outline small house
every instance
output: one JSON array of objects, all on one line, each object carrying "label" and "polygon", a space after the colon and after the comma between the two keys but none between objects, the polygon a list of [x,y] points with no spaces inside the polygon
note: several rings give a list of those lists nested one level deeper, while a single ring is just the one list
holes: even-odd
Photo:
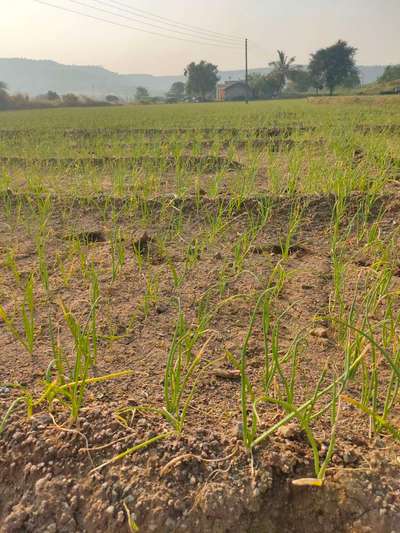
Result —
[{"label": "small house", "polygon": [[229,81],[217,85],[217,101],[237,101],[249,99],[252,97],[252,93],[251,89],[248,84],[244,81]]}]

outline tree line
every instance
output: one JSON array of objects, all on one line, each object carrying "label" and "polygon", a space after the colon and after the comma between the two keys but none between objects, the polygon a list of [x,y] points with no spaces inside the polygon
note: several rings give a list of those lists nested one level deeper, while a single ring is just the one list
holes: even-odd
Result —
[{"label": "tree line", "polygon": [[[305,66],[296,65],[296,57],[289,57],[283,50],[278,50],[277,59],[267,64],[272,70],[267,74],[251,74],[247,80],[254,99],[260,99],[278,97],[285,91],[289,93],[304,94],[313,91],[317,94],[324,90],[332,96],[337,88],[353,88],[359,86],[361,82],[355,60],[357,49],[351,46],[346,41],[340,40],[331,46],[320,49],[311,54],[309,64]],[[218,67],[212,63],[203,60],[198,63],[192,62],[184,69],[185,82],[178,81],[173,83],[166,96],[166,102],[177,102],[185,100],[198,100],[202,101],[215,98],[217,85],[220,79],[218,73]],[[0,109],[14,109],[56,106],[86,106],[113,105],[124,103],[117,96],[109,95],[102,101],[92,99],[86,96],[79,96],[71,93],[60,96],[55,91],[49,91],[45,94],[32,99],[22,94],[10,95],[4,82],[0,82]],[[384,74],[377,81],[381,83],[399,80],[400,86],[400,64],[386,67]],[[151,96],[145,87],[136,87],[135,101],[139,103],[156,103],[164,100]]]},{"label": "tree line", "polygon": [[[184,75],[186,79],[186,83],[179,81],[173,83],[166,96],[167,100],[171,102],[176,101],[181,101],[185,99],[197,98],[201,100],[212,99],[215,97],[216,86],[219,80],[218,71],[218,66],[203,60],[198,63],[192,62],[184,69]],[[135,99],[137,102],[144,103],[153,101],[147,89],[141,86],[136,88]]]},{"label": "tree line", "polygon": [[[358,87],[361,83],[359,72],[355,61],[357,49],[349,45],[346,41],[338,40],[334,45],[319,50],[311,54],[309,64],[305,66],[296,65],[296,58],[288,56],[284,51],[278,49],[278,55],[276,60],[269,62],[268,66],[272,68],[270,74],[250,74],[248,84],[255,99],[278,97],[285,91],[294,94],[304,94],[313,91],[318,94],[322,91],[327,91],[332,96],[338,87],[345,89]],[[197,63],[190,63],[185,70],[186,83],[175,81],[166,97],[174,101],[180,101],[187,97],[196,97],[201,99],[214,98],[219,79],[217,65],[204,61]],[[382,82],[400,79],[400,65],[386,67],[385,72],[378,82]]]},{"label": "tree line", "polygon": [[[278,59],[267,64],[273,69],[269,74],[250,74],[248,81],[254,98],[269,98],[281,95],[284,89],[289,89],[293,92],[300,93],[306,93],[313,89],[317,93],[325,89],[332,95],[338,86],[349,88],[360,85],[360,78],[355,62],[355,58],[357,50],[345,41],[340,40],[330,47],[321,49],[312,54],[308,66],[304,67],[295,64],[295,57],[289,57],[283,50],[278,50]],[[216,87],[219,80],[217,66],[204,60],[197,64],[192,63],[187,66],[184,72],[186,79],[186,83],[176,82],[169,91],[168,96],[178,99],[183,99],[185,95],[204,99],[208,96],[215,95]]]},{"label": "tree line", "polygon": [[68,93],[63,95],[59,95],[54,91],[50,90],[45,94],[32,98],[25,94],[18,93],[14,95],[9,94],[8,88],[5,82],[0,81],[0,110],[25,109],[36,109],[52,107],[82,107],[105,106],[121,102],[115,95],[109,95],[102,101],[97,100],[83,95],[77,95],[73,93]]},{"label": "tree line", "polygon": [[285,88],[296,93],[306,93],[313,89],[317,94],[324,89],[333,95],[337,87],[352,88],[360,86],[360,77],[355,61],[356,49],[344,41],[340,40],[330,47],[321,49],[311,55],[310,61],[307,67],[295,65],[295,57],[290,58],[282,51],[278,50],[278,59],[268,64],[273,69],[271,73],[265,76],[255,75],[250,76],[249,84],[253,89],[256,97],[268,97],[280,95]]}]

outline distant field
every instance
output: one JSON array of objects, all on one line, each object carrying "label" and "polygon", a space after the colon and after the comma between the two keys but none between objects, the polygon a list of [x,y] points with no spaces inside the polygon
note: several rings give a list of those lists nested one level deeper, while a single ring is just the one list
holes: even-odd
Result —
[{"label": "distant field", "polygon": [[[381,97],[377,96],[355,97],[327,97],[288,101],[267,101],[251,102],[248,107],[243,103],[174,104],[154,105],[138,105],[104,108],[67,108],[43,110],[3,112],[0,117],[0,128],[13,129],[83,128],[87,129],[128,127],[153,128],[190,127],[215,127],[228,126],[251,127],[267,125],[277,126],[276,121],[280,123],[290,122],[292,118],[304,120],[310,123],[316,122],[320,124],[327,120],[333,121],[341,119],[351,123],[360,119],[373,122],[377,116],[382,123],[400,123],[398,111],[399,104],[397,96]],[[349,106],[352,110],[349,116]]]},{"label": "distant field", "polygon": [[106,531],[273,532],[313,532],[397,531],[400,518],[399,446],[400,432],[400,252],[400,97],[351,97],[227,104],[195,104],[0,112],[0,531]]}]

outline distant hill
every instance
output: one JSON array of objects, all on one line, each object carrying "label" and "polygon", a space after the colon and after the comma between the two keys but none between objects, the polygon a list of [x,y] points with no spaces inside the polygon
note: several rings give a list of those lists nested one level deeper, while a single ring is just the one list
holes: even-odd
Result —
[{"label": "distant hill", "polygon": [[[12,93],[20,92],[35,96],[51,90],[61,94],[71,92],[89,96],[102,97],[111,93],[121,97],[128,98],[133,97],[137,86],[145,86],[153,96],[159,96],[168,91],[173,82],[185,80],[183,76],[155,76],[144,74],[118,74],[99,66],[87,66],[65,65],[49,60],[34,60],[18,58],[0,58],[0,80],[6,82]],[[360,66],[363,84],[373,83],[384,72],[384,66]],[[231,79],[244,79],[244,70],[220,71],[221,81],[227,81]],[[253,72],[266,73],[271,69],[263,68],[249,70]]]}]

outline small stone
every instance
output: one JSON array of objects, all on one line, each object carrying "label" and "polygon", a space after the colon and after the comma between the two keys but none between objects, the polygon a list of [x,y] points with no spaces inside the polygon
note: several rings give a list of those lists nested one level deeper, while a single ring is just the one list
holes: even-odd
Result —
[{"label": "small stone", "polygon": [[322,443],[319,451],[319,455],[321,458],[326,456],[326,454],[328,450],[328,446],[326,444]]},{"label": "small stone", "polygon": [[106,511],[105,511],[107,515],[112,516],[114,514],[115,508],[113,505],[111,505],[107,507]]},{"label": "small stone", "polygon": [[78,498],[75,494],[71,499],[70,502],[71,508],[74,512],[78,508],[79,500],[78,502]]},{"label": "small stone", "polygon": [[65,525],[71,520],[71,517],[69,513],[67,512],[63,512],[59,518],[59,520],[60,524]]},{"label": "small stone", "polygon": [[46,477],[39,479],[35,484],[35,492],[36,496],[40,496],[40,495],[43,491],[46,485],[47,481]]},{"label": "small stone", "polygon": [[276,434],[286,439],[290,439],[295,437],[299,434],[299,429],[297,425],[295,424],[290,424],[282,426],[277,430]]},{"label": "small stone", "polygon": [[16,431],[13,436],[14,437],[12,437],[15,442],[20,442],[23,438],[23,433],[19,431]]},{"label": "small stone", "polygon": [[44,413],[36,417],[36,420],[42,424],[45,425],[52,423],[53,423],[53,420],[49,413]]},{"label": "small stone", "polygon": [[238,439],[242,438],[243,436],[243,424],[240,422],[236,424],[235,430],[235,434]]},{"label": "small stone", "polygon": [[320,338],[324,338],[324,339],[328,338],[328,329],[323,327],[319,327],[312,330],[311,333],[312,336]]},{"label": "small stone", "polygon": [[350,464],[354,463],[357,459],[355,455],[350,451],[349,452],[345,452],[343,455],[343,462],[346,464]]}]

